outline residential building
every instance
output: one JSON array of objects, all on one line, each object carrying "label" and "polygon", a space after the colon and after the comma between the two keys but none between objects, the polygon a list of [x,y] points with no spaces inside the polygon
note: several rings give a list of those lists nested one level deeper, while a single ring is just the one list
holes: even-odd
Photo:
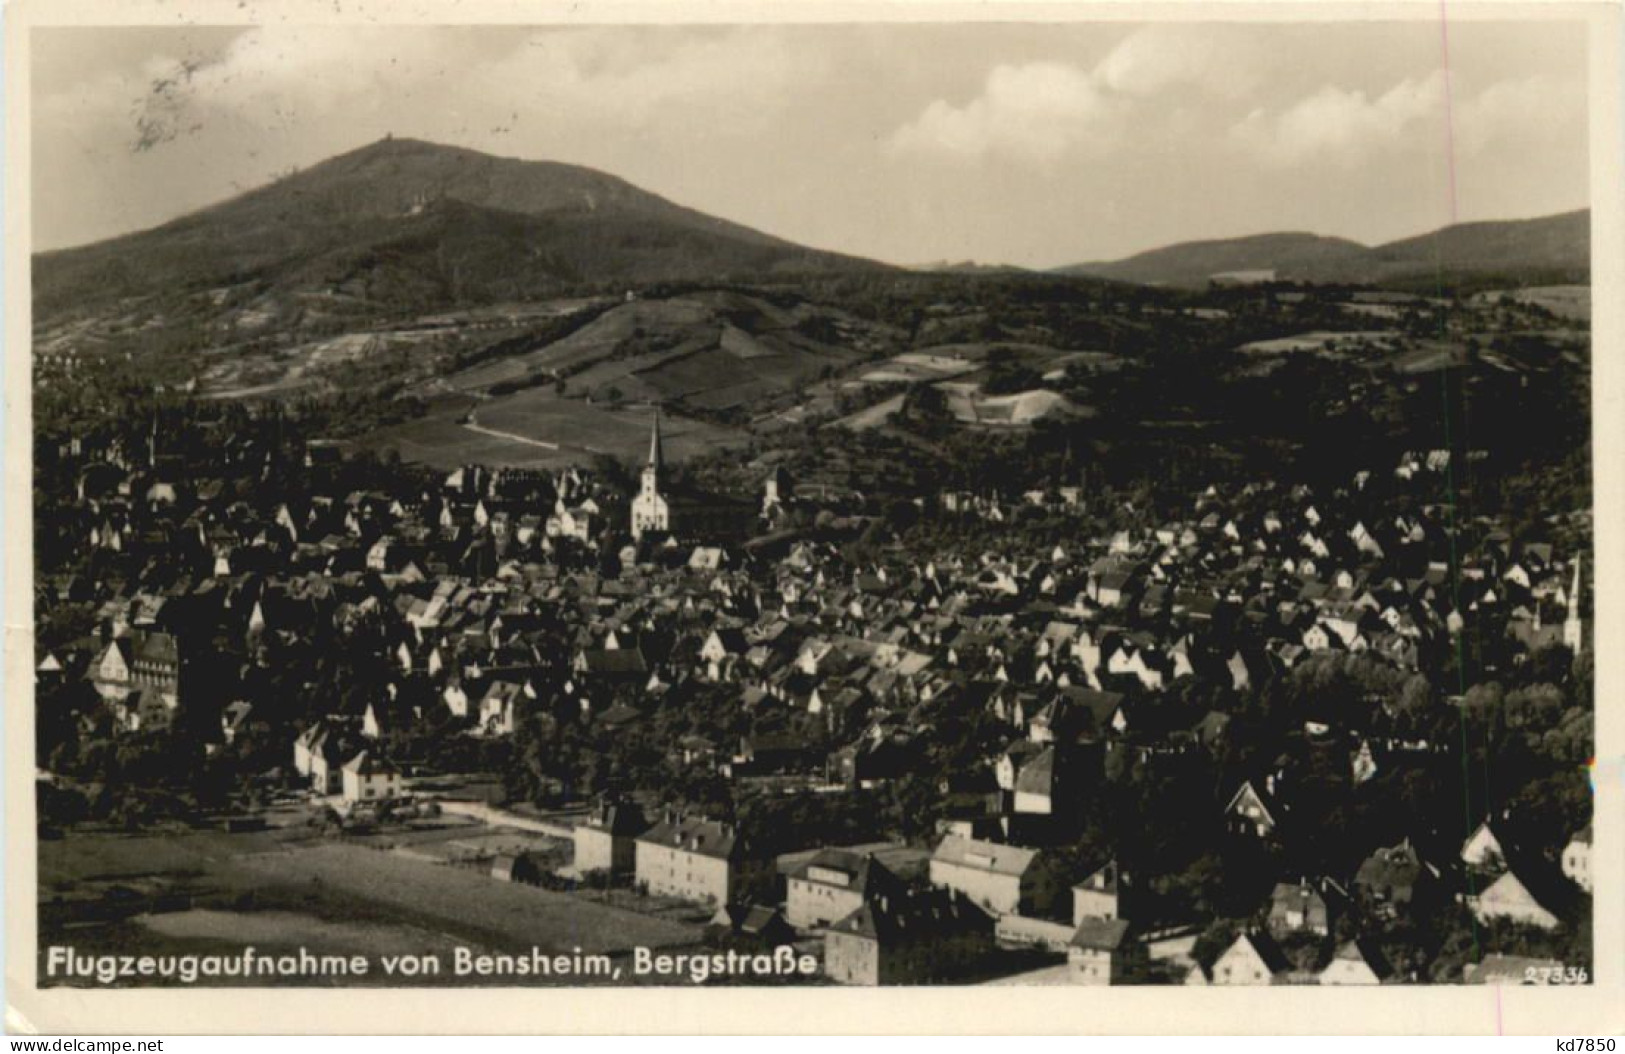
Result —
[{"label": "residential building", "polygon": [[1019,913],[1029,904],[1038,850],[950,835],[938,845],[930,864],[930,879],[933,884],[959,892],[980,906],[996,914]]},{"label": "residential building", "polygon": [[824,973],[837,983],[857,985],[910,984],[951,979],[975,967],[993,948],[994,919],[964,897],[948,889],[909,890],[900,895],[888,894],[865,900],[860,907],[825,930]]},{"label": "residential building", "polygon": [[1344,942],[1337,950],[1332,959],[1318,975],[1318,983],[1322,985],[1375,985],[1385,983],[1395,978],[1394,971],[1374,942],[1364,939],[1355,939]]},{"label": "residential building", "polygon": [[374,751],[367,750],[356,755],[342,767],[342,796],[347,805],[393,800],[402,797],[403,785],[401,772],[396,766]]},{"label": "residential building", "polygon": [[634,872],[637,883],[651,894],[715,905],[733,903],[735,892],[754,863],[736,827],[730,823],[668,811],[661,820],[635,840]]},{"label": "residential building", "polygon": [[613,874],[631,874],[636,868],[636,839],[648,826],[640,809],[632,803],[602,799],[573,830],[574,856],[573,867],[578,876],[599,870]]},{"label": "residential building", "polygon": [[1080,925],[1088,918],[1109,919],[1126,918],[1124,899],[1128,883],[1128,875],[1120,873],[1117,861],[1113,859],[1087,876],[1084,880],[1072,887],[1072,919],[1074,926]]},{"label": "residential building", "polygon": [[1211,969],[1211,984],[1216,985],[1230,985],[1243,986],[1276,984],[1285,979],[1290,967],[1279,947],[1268,934],[1256,931],[1241,934],[1218,958]]},{"label": "residential building", "polygon": [[855,912],[866,899],[889,894],[900,895],[904,888],[903,882],[871,854],[841,849],[825,848],[794,870],[786,879],[785,919],[797,929],[814,929],[826,926]]},{"label": "residential building", "polygon": [[1508,870],[1478,895],[1474,904],[1474,913],[1480,921],[1487,922],[1494,919],[1505,919],[1544,929],[1555,929],[1559,922],[1557,916],[1537,900],[1517,874]]},{"label": "residential building", "polygon": [[1075,983],[1090,985],[1110,985],[1119,981],[1127,956],[1129,923],[1120,919],[1086,918],[1079,922],[1068,949],[1068,962],[1070,974]]}]

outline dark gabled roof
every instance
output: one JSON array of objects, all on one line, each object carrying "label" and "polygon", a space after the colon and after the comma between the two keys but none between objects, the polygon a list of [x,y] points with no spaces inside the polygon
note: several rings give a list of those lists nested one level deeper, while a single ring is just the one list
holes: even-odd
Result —
[{"label": "dark gabled roof", "polygon": [[590,674],[618,674],[622,675],[647,673],[648,668],[643,656],[637,648],[608,649],[585,649],[580,654],[586,672]]},{"label": "dark gabled roof", "polygon": [[382,756],[372,751],[362,751],[349,761],[344,767],[345,771],[365,776],[370,775],[387,775],[398,774],[398,768]]},{"label": "dark gabled roof", "polygon": [[1070,686],[1057,689],[1060,697],[1068,707],[1080,711],[1083,718],[1084,731],[1088,734],[1100,735],[1104,732],[1113,716],[1126,700],[1124,694],[1108,691],[1098,691],[1079,686]]},{"label": "dark gabled roof", "polygon": [[1130,927],[1127,921],[1119,919],[1085,918],[1080,923],[1070,942],[1072,946],[1086,949],[1112,951],[1120,947],[1125,940]]},{"label": "dark gabled roof", "polygon": [[1047,796],[1053,793],[1056,773],[1056,751],[1052,748],[1046,748],[1021,767],[1015,779],[1015,792]]},{"label": "dark gabled roof", "polygon": [[585,819],[584,826],[614,835],[635,835],[647,829],[648,825],[642,811],[636,804],[626,802],[600,801]]},{"label": "dark gabled roof", "polygon": [[1272,919],[1294,908],[1307,912],[1315,909],[1324,914],[1329,908],[1327,900],[1309,884],[1276,883],[1271,895],[1271,913]]},{"label": "dark gabled roof", "polygon": [[138,661],[171,664],[178,664],[179,660],[178,644],[175,637],[167,633],[159,632],[138,632],[134,639],[134,660]]},{"label": "dark gabled roof", "polygon": [[1022,876],[1031,868],[1039,850],[998,843],[964,838],[956,835],[949,835],[942,840],[933,855],[933,861],[988,871],[1009,876]]},{"label": "dark gabled roof", "polygon": [[1410,887],[1426,877],[1430,872],[1411,842],[1407,838],[1398,845],[1380,848],[1374,852],[1359,866],[1355,881],[1361,885],[1384,887]]},{"label": "dark gabled roof", "polygon": [[1271,795],[1265,790],[1260,788],[1255,781],[1249,780],[1240,784],[1225,808],[1226,815],[1236,810],[1238,802],[1245,796],[1251,796],[1265,812],[1267,818],[1274,824],[1279,824],[1280,811],[1279,806]]},{"label": "dark gabled roof", "polygon": [[751,936],[765,935],[772,936],[774,931],[790,929],[780,912],[774,908],[759,904],[754,904],[747,909],[738,925],[741,932]]},{"label": "dark gabled roof", "polygon": [[[789,874],[788,878],[827,885],[836,885],[840,888],[866,896],[893,895],[903,892],[904,885],[898,877],[876,859],[873,853],[863,853],[837,848],[824,848]],[[832,882],[827,878],[813,874],[814,869],[845,874],[849,879],[846,883]]]},{"label": "dark gabled roof", "polygon": [[691,817],[667,814],[662,820],[639,836],[637,841],[656,845],[660,845],[717,859],[736,860],[745,857],[745,847],[735,826],[703,817]]},{"label": "dark gabled roof", "polygon": [[618,703],[602,713],[598,717],[598,723],[607,728],[616,728],[636,722],[642,718],[642,712],[636,707],[628,703]]},{"label": "dark gabled roof", "polygon": [[828,928],[831,933],[851,935],[876,941],[886,947],[921,941],[929,941],[981,930],[992,931],[992,919],[966,897],[947,890],[932,888],[925,890],[909,890],[899,895],[886,894],[875,898],[866,898],[861,906]]},{"label": "dark gabled roof", "polygon": [[1122,877],[1116,858],[1107,861],[1101,866],[1092,871],[1080,882],[1073,885],[1072,889],[1116,894],[1119,890]]},{"label": "dark gabled roof", "polygon": [[712,630],[725,650],[731,654],[742,653],[748,649],[748,643],[742,630],[736,627],[722,627]]}]

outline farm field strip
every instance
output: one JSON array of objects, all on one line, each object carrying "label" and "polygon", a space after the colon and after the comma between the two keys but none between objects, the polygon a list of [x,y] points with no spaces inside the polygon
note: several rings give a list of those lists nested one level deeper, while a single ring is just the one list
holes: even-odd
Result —
[{"label": "farm field strip", "polygon": [[699,936],[698,928],[599,904],[574,895],[501,882],[480,871],[432,865],[365,848],[342,845],[321,845],[300,852],[238,861],[237,866],[272,880],[298,887],[317,884],[428,920],[441,920],[454,929],[484,934],[509,946],[534,945],[553,952],[615,953],[638,946],[669,947],[694,943]]}]

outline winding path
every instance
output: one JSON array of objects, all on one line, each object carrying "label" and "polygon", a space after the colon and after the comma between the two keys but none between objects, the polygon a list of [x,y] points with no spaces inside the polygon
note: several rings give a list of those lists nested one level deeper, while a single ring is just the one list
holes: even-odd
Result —
[{"label": "winding path", "polygon": [[474,411],[470,410],[468,421],[461,424],[464,428],[483,435],[506,440],[539,447],[553,451],[557,451],[561,449],[559,444],[523,436],[509,432],[491,429],[478,423]]}]

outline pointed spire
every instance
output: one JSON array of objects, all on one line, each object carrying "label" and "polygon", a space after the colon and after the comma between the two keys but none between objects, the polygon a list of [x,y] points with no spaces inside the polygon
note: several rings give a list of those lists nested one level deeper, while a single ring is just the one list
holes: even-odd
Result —
[{"label": "pointed spire", "polygon": [[1568,608],[1563,630],[1564,643],[1571,651],[1574,656],[1578,657],[1584,649],[1584,628],[1581,617],[1580,596],[1582,585],[1581,570],[1583,557],[1577,553],[1572,586],[1568,596]]},{"label": "pointed spire", "polygon": [[660,417],[659,404],[655,405],[652,428],[648,463],[649,467],[657,469],[663,468],[663,454],[660,427]]}]

